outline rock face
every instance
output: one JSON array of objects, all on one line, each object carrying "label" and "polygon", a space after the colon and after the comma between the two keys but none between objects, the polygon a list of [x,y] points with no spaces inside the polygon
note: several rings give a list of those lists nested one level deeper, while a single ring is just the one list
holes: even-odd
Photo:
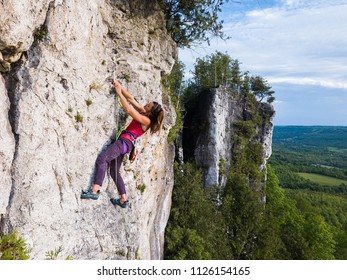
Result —
[{"label": "rock face", "polygon": [[[233,143],[232,138],[235,131],[234,123],[237,121],[246,121],[251,118],[252,114],[259,113],[265,118],[261,126],[257,126],[252,140],[263,145],[263,163],[259,166],[260,170],[265,171],[267,159],[271,156],[272,148],[272,139],[274,111],[273,107],[267,103],[258,103],[257,112],[250,110],[247,106],[244,96],[236,93],[225,87],[220,87],[204,93],[204,98],[198,98],[198,104],[194,105],[194,109],[189,109],[185,119],[185,129],[183,132],[183,145],[185,152],[184,159],[194,158],[196,165],[202,169],[204,176],[204,184],[206,187],[213,186],[224,186],[227,178],[221,169],[227,170],[231,168],[233,151]],[[267,172],[264,172],[265,177]]]},{"label": "rock face", "polygon": [[10,195],[11,187],[12,183],[11,176],[11,168],[14,155],[15,151],[15,142],[8,117],[8,113],[10,108],[10,104],[5,86],[4,80],[0,75],[0,102],[1,106],[0,115],[0,123],[2,130],[0,137],[0,161],[1,165],[0,167],[1,197],[6,199],[0,199],[0,212],[5,214],[8,199]]},{"label": "rock face", "polygon": [[[167,135],[175,120],[175,113],[168,97],[161,93],[161,76],[171,71],[176,53],[176,47],[165,31],[162,14],[158,8],[143,9],[143,1],[111,0],[80,1],[70,0],[52,0],[20,1],[10,0],[0,2],[0,122],[2,129],[0,137],[1,181],[0,211],[1,215],[0,231],[6,234],[16,229],[30,246],[32,259],[44,259],[47,252],[63,246],[59,258],[64,258],[69,255],[75,259],[160,259],[163,254],[164,231],[169,215],[173,182],[172,162],[174,157],[174,148],[167,143]],[[122,170],[131,207],[125,210],[117,209],[109,202],[110,197],[118,196],[114,183],[106,176],[99,201],[80,200],[81,190],[90,187],[93,178],[95,159],[102,149],[106,147],[114,136],[116,123],[124,124],[124,116],[110,91],[110,83],[114,74],[142,104],[155,100],[164,105],[166,116],[161,134],[146,134],[137,142],[140,154],[134,163],[126,162]]]}]

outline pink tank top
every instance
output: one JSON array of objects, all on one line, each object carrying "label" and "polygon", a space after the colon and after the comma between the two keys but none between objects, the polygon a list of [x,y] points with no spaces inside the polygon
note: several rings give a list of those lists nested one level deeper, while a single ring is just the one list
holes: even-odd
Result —
[{"label": "pink tank top", "polygon": [[[133,119],[126,129],[125,130],[129,132],[135,136],[137,138],[143,135],[144,133],[143,129],[142,128],[141,123]],[[132,143],[134,139],[130,135],[126,133],[122,133],[121,136],[121,138],[125,138],[130,140]]]}]

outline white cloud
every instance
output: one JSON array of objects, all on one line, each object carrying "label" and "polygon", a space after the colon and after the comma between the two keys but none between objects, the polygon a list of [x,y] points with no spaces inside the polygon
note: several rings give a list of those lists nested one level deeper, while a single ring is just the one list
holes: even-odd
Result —
[{"label": "white cloud", "polygon": [[291,6],[297,6],[300,2],[300,0],[286,0],[282,1],[284,3],[284,5]]},{"label": "white cloud", "polygon": [[319,86],[327,88],[343,89],[347,89],[347,82],[337,82],[333,80],[327,80],[317,79],[306,77],[268,77],[268,81],[271,85],[280,83],[280,84],[284,83],[285,84],[306,85]]},{"label": "white cloud", "polygon": [[[311,78],[300,80],[309,84],[317,84],[312,81],[318,81],[324,78],[332,81],[319,83],[323,86],[333,87],[335,85],[339,88],[346,88],[341,84],[341,80],[347,80],[347,50],[345,46],[347,45],[347,16],[347,4],[345,5],[334,6],[302,7],[296,10],[281,8],[282,9],[275,8],[249,13],[247,16],[247,20],[244,24],[240,24],[238,28],[243,29],[242,33],[235,32],[235,40],[240,40],[243,44],[243,48],[239,48],[235,50],[236,56],[240,55],[242,60],[250,66],[250,71],[255,70],[263,73],[264,75],[276,73],[285,76],[300,76],[304,73],[309,73]],[[289,1],[293,5],[298,6],[300,1]],[[335,82],[333,81],[336,76],[340,78]]]},{"label": "white cloud", "polygon": [[210,54],[217,50],[228,53],[231,57],[239,59],[243,70],[249,70],[251,74],[260,75],[276,83],[291,83],[313,85],[318,85],[324,87],[346,89],[347,73],[347,1],[340,1],[334,0],[328,1],[318,0],[314,1],[286,0],[279,6],[261,9],[262,0],[259,5],[245,13],[243,18],[235,17],[235,12],[231,11],[229,17],[224,15],[225,23],[225,32],[233,38],[226,42],[219,40],[214,40],[211,45],[198,48],[193,51],[186,50],[181,53],[184,62],[191,68],[197,58]]}]

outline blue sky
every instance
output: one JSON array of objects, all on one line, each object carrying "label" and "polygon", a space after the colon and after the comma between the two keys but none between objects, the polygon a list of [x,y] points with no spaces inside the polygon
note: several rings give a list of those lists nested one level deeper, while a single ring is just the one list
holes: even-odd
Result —
[{"label": "blue sky", "polygon": [[196,59],[213,53],[217,50],[227,54],[241,62],[241,71],[250,71],[250,75],[259,75],[266,79],[275,92],[276,101],[273,103],[276,111],[275,125],[340,125],[347,126],[347,0],[311,0],[307,1],[299,0],[242,0],[228,3],[223,6],[220,18],[224,20],[224,33],[232,38],[226,41],[214,38],[209,46],[205,44],[189,50],[185,49],[179,51],[180,60],[185,63],[187,72],[194,67]]}]

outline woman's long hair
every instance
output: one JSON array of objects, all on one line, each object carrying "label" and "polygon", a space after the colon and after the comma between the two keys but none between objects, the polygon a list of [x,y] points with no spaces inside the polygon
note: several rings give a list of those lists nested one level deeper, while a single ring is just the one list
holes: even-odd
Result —
[{"label": "woman's long hair", "polygon": [[151,111],[146,114],[149,118],[151,120],[150,129],[151,134],[152,134],[160,130],[163,122],[164,116],[164,110],[163,110],[161,105],[158,103],[154,101],[153,104]]}]

